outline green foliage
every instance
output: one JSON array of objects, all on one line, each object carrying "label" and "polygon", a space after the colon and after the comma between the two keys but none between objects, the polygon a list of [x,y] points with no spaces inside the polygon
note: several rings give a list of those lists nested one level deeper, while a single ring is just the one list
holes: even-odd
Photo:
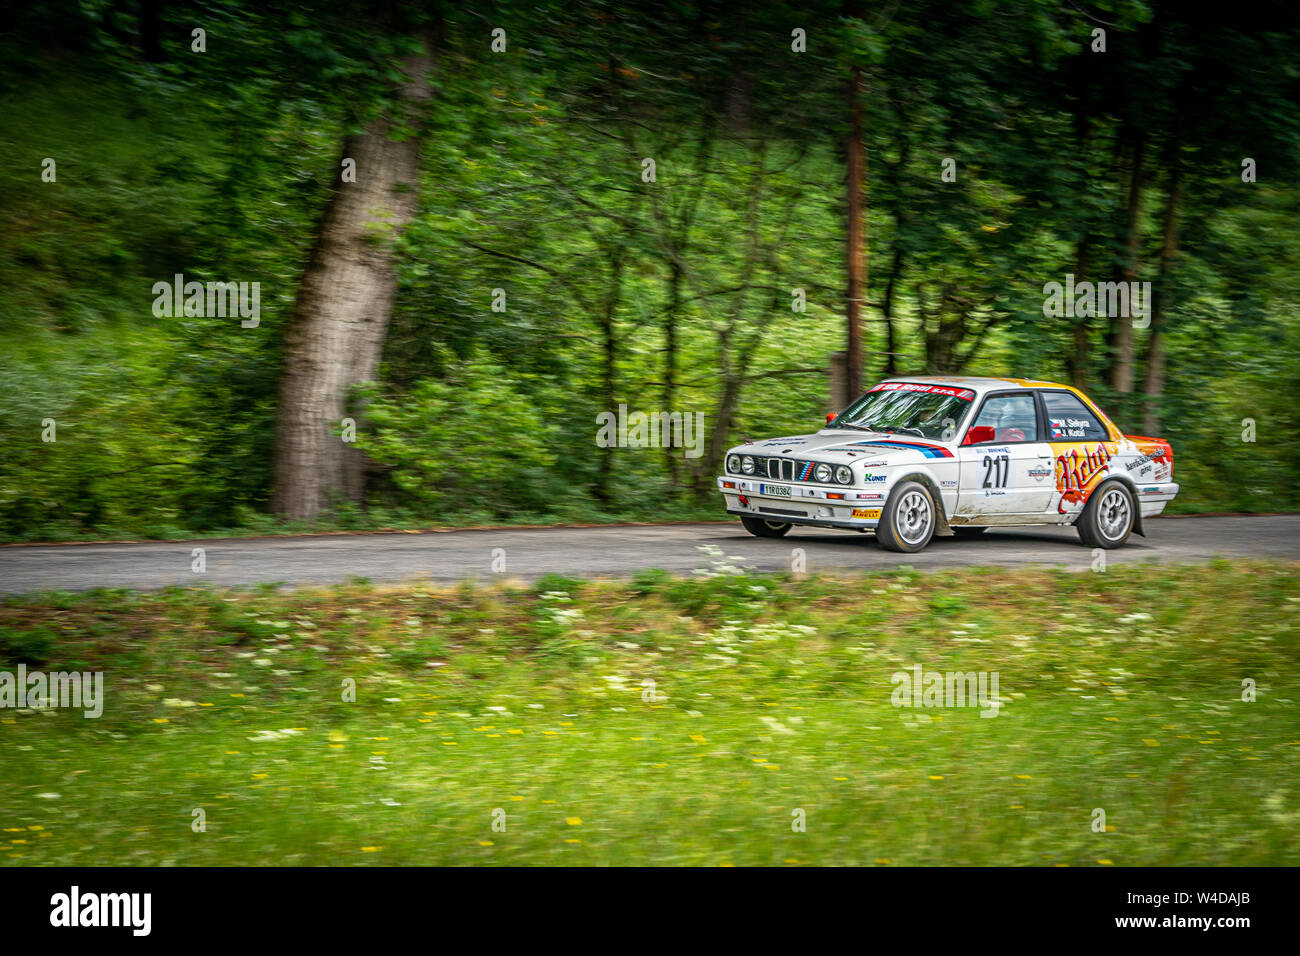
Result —
[{"label": "green foliage", "polygon": [[[189,13],[163,9],[154,50],[132,14],[94,4],[37,5],[16,18],[0,82],[0,158],[7,186],[0,195],[0,540],[301,531],[268,515],[284,324],[337,175],[342,140],[391,103],[395,63],[429,26],[441,45],[428,127],[403,129],[425,145],[419,213],[401,240],[394,316],[358,443],[374,460],[369,494],[310,527],[365,527],[718,516],[711,488],[716,451],[744,437],[811,431],[828,408],[828,359],[844,342],[843,146],[848,124],[847,69],[865,70],[869,273],[864,345],[868,379],[892,370],[1078,378],[1129,432],[1141,432],[1141,379],[1152,333],[1135,333],[1136,393],[1110,391],[1109,328],[1042,317],[1043,285],[1076,270],[1082,249],[1092,277],[1109,278],[1126,260],[1125,174],[1142,142],[1147,173],[1139,217],[1138,280],[1158,282],[1163,219],[1175,154],[1186,169],[1179,252],[1165,295],[1167,380],[1158,404],[1161,433],[1174,442],[1180,508],[1271,510],[1298,507],[1300,357],[1298,191],[1284,179],[1300,140],[1293,70],[1294,26],[1254,30],[1166,2],[1110,4],[1107,53],[1088,49],[1094,21],[1074,7],[1035,0],[954,8],[935,0],[844,18],[842,4],[762,4],[742,20],[708,3],[692,13],[603,0],[499,7],[511,38],[507,53],[491,54],[481,18],[452,6],[225,2],[205,55],[188,53]],[[215,318],[155,318],[150,287],[175,275],[261,282],[262,318],[257,330]],[[596,415],[619,407],[701,414],[714,449],[597,448]],[[790,52],[791,24],[807,29],[807,53]],[[1259,182],[1240,181],[1244,155],[1259,161]],[[43,158],[57,159],[57,182],[41,182]],[[1257,441],[1241,442],[1243,418],[1256,421]],[[791,311],[792,289],[804,289],[807,311]],[[44,420],[55,420],[58,442],[41,441]],[[643,159],[656,160],[656,181],[641,180]],[[940,178],[944,158],[955,160],[956,181]]]},{"label": "green foliage", "polygon": [[553,478],[555,426],[544,411],[531,403],[527,395],[511,385],[504,369],[483,361],[469,361],[450,369],[445,379],[424,379],[399,399],[373,399],[367,407],[374,434],[359,445],[377,461],[391,467],[393,484],[432,515],[482,510],[500,519],[522,512],[545,512],[549,497],[565,493],[562,485]]},{"label": "green foliage", "polygon": [[48,627],[39,626],[28,629],[0,627],[0,659],[13,664],[23,663],[28,665],[43,666],[54,651],[57,638],[54,632]]}]

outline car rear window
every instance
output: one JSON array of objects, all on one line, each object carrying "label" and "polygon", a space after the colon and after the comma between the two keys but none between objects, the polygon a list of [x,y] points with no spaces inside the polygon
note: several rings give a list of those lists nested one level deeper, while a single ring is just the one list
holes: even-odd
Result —
[{"label": "car rear window", "polygon": [[1042,394],[1046,408],[1049,430],[1049,441],[1070,441],[1103,440],[1109,437],[1108,432],[1095,415],[1075,396],[1067,392],[1045,390]]}]

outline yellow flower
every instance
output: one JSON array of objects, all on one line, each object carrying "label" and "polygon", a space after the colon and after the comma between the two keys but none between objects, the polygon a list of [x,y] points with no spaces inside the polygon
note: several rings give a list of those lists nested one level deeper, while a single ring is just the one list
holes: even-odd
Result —
[{"label": "yellow flower", "polygon": [[1098,859],[1096,862],[1101,865],[1113,865],[1112,861],[1108,859]]},{"label": "yellow flower", "polygon": [[382,849],[382,846],[364,846],[360,848],[362,852],[376,852]]},{"label": "yellow flower", "polygon": [[577,826],[582,825],[582,818],[575,816],[566,817],[566,823],[571,826]]}]

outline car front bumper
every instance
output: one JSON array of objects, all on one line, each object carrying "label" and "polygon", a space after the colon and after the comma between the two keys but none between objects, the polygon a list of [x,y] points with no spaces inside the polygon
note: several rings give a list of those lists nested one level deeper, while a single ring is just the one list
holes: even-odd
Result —
[{"label": "car front bumper", "polygon": [[717,477],[717,488],[723,494],[728,513],[802,525],[830,527],[853,530],[870,530],[877,526],[885,498],[884,491],[865,491],[855,488],[762,480],[732,476]]}]

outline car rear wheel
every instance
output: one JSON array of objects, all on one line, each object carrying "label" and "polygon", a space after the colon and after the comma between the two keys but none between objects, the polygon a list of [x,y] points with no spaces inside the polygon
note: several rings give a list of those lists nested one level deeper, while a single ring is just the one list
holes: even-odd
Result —
[{"label": "car rear wheel", "polygon": [[918,552],[928,545],[933,535],[936,524],[936,507],[934,499],[929,490],[922,484],[912,481],[904,481],[895,487],[886,503],[875,533],[881,546],[888,550],[906,553]]},{"label": "car rear wheel", "polygon": [[1126,542],[1134,526],[1136,511],[1134,496],[1127,486],[1120,481],[1112,480],[1102,484],[1093,493],[1076,523],[1079,536],[1086,546],[1107,549],[1117,548]]},{"label": "car rear wheel", "polygon": [[740,520],[745,529],[752,534],[759,537],[778,538],[783,536],[791,529],[792,525],[786,522],[773,521],[749,516],[741,516]]}]

